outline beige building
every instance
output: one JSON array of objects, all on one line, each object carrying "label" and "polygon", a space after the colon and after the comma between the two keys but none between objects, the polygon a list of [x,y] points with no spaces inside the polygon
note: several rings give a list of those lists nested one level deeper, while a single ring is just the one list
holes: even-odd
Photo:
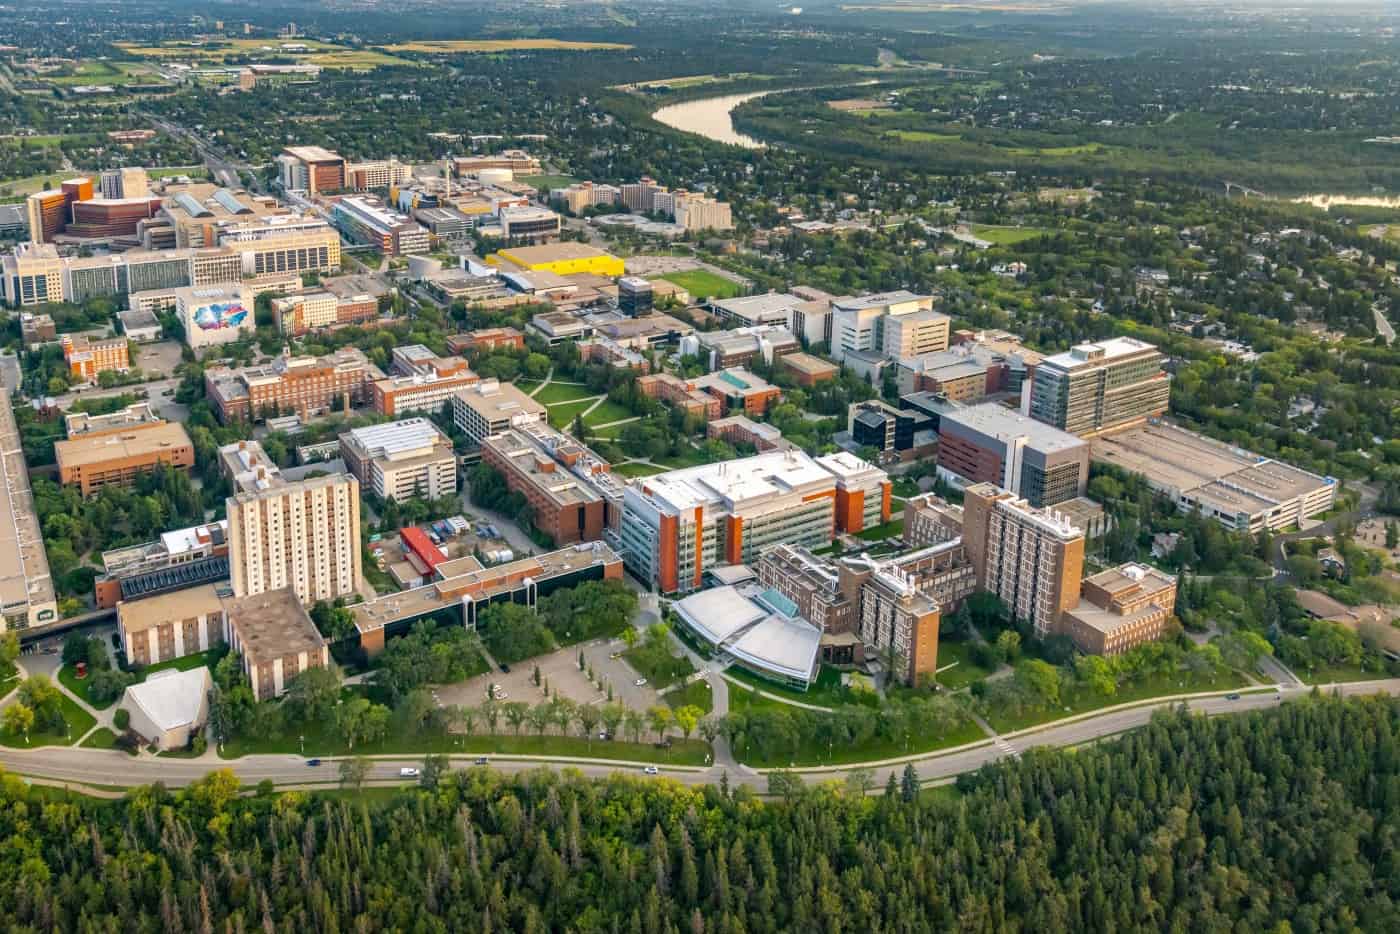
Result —
[{"label": "beige building", "polygon": [[411,418],[394,422],[355,429],[340,436],[340,452],[347,466],[359,481],[362,488],[384,499],[404,500],[417,495],[433,499],[456,494],[456,461],[451,440],[427,418]]},{"label": "beige building", "polygon": [[705,197],[691,195],[677,201],[674,212],[675,222],[689,231],[709,230],[724,231],[733,229],[732,213],[730,204]]},{"label": "beige building", "polygon": [[30,485],[28,471],[8,390],[0,388],[0,544],[0,631],[24,629],[56,622],[58,618],[54,587]]},{"label": "beige building", "polygon": [[927,493],[907,499],[903,509],[903,540],[908,548],[921,548],[951,541],[963,535],[963,508],[947,502],[935,494]]},{"label": "beige building", "polygon": [[922,310],[911,314],[887,317],[884,322],[883,345],[883,355],[897,360],[945,350],[949,347],[951,317],[936,311]]},{"label": "beige building", "polygon": [[483,439],[511,427],[546,420],[547,409],[513,385],[492,379],[487,379],[457,392],[453,397],[454,422],[472,441],[479,444]]},{"label": "beige building", "polygon": [[296,593],[290,588],[281,588],[225,601],[230,647],[240,653],[244,670],[250,681],[255,699],[259,701],[281,696],[297,675],[312,668],[330,665],[328,646],[312,622]]},{"label": "beige building", "polygon": [[[358,591],[362,578],[359,482],[351,475],[337,474],[290,482],[271,472],[253,467],[252,486],[235,493],[226,500],[229,526],[229,565],[234,594],[241,597],[289,587],[306,603],[349,596]],[[242,451],[251,465],[256,459],[248,450]],[[249,443],[248,448],[261,450],[259,445]]]},{"label": "beige building", "polygon": [[63,277],[64,265],[53,245],[31,243],[18,245],[12,253],[0,259],[0,293],[11,306],[25,306],[64,301]]},{"label": "beige building", "polygon": [[196,350],[211,346],[233,342],[252,335],[254,330],[254,300],[251,290],[236,282],[200,287],[175,289],[176,314],[185,332],[185,344]]},{"label": "beige building", "polygon": [[1116,655],[1164,635],[1173,616],[1177,592],[1177,578],[1147,565],[1128,563],[1099,573],[1083,580],[1081,599],[1064,617],[1064,630],[1081,650],[1089,654]]},{"label": "beige building", "polygon": [[206,665],[185,671],[165,670],[154,673],[143,682],[127,687],[121,705],[130,713],[129,728],[149,743],[162,750],[181,749],[186,747],[207,721],[209,696],[212,685],[210,669]]},{"label": "beige building", "polygon": [[208,650],[224,643],[226,638],[223,604],[214,584],[205,584],[136,600],[125,600],[117,604],[118,631],[126,657],[131,665],[148,666]]},{"label": "beige building", "polygon": [[120,432],[101,435],[89,434],[55,443],[55,451],[60,483],[78,485],[85,497],[108,485],[131,486],[139,475],[155,471],[162,464],[178,469],[188,469],[194,465],[194,451],[191,440],[182,425],[157,421]]},{"label": "beige building", "polygon": [[321,291],[274,299],[271,305],[282,333],[300,334],[308,330],[325,327],[337,323],[339,300],[333,293]]}]

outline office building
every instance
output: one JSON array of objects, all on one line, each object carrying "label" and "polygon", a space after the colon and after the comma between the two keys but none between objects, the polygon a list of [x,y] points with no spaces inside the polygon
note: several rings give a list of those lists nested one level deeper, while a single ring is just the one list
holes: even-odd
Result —
[{"label": "office building", "polygon": [[144,168],[135,167],[104,170],[99,174],[98,187],[103,199],[113,200],[149,198],[150,194],[149,176]]},{"label": "office building", "polygon": [[348,469],[359,481],[362,490],[371,492],[383,499],[405,500],[417,496],[433,500],[456,493],[456,461],[451,440],[427,418],[413,418],[355,429],[340,435],[340,452]]},{"label": "office building", "polygon": [[706,438],[720,440],[732,445],[751,447],[758,453],[763,453],[791,448],[792,444],[784,440],[779,429],[771,424],[755,422],[743,415],[736,415],[709,421],[706,426]]},{"label": "office building", "polygon": [[119,432],[83,435],[54,443],[60,483],[78,486],[85,497],[108,485],[131,486],[139,475],[155,471],[162,465],[188,470],[194,463],[193,445],[183,426],[158,420],[150,423],[135,425]]},{"label": "office building", "polygon": [[557,546],[601,539],[606,528],[616,528],[620,522],[625,481],[612,474],[610,465],[588,447],[541,422],[506,429],[481,441],[481,459],[502,474],[509,489],[524,496],[530,506],[531,523]]},{"label": "office building", "polygon": [[795,296],[783,293],[766,293],[751,296],[712,300],[709,304],[710,311],[723,320],[733,322],[742,327],[763,324],[780,326],[786,328],[791,317],[791,310],[802,302]]},{"label": "office building", "polygon": [[175,659],[209,650],[225,644],[227,638],[224,598],[219,589],[227,583],[211,581],[145,596],[141,599],[124,599],[116,604],[119,639],[129,664],[143,667],[169,662]]},{"label": "office building", "polygon": [[513,385],[488,378],[457,392],[453,397],[454,422],[472,442],[479,444],[487,437],[512,427],[544,421],[547,417],[547,409]]},{"label": "office building", "polygon": [[338,154],[317,146],[287,147],[276,159],[280,183],[285,189],[313,194],[343,190],[348,186],[345,160]]},{"label": "office building", "polygon": [[411,210],[411,216],[440,241],[467,240],[477,225],[474,218],[455,208],[438,207],[419,207]]},{"label": "office building", "polygon": [[865,520],[864,498],[881,499],[870,491],[885,475],[854,458],[814,460],[800,451],[790,450],[661,473],[626,487],[620,541],[628,567],[637,577],[665,593],[698,589],[706,571],[719,565],[747,563],[772,544],[785,543],[822,547],[830,542],[838,529],[847,531],[847,522],[853,515]]},{"label": "office building", "polygon": [[951,336],[952,348],[969,351],[978,360],[1000,360],[1005,368],[1000,370],[993,368],[989,374],[998,381],[994,384],[989,384],[988,391],[1019,394],[1024,384],[1033,382],[1035,370],[1044,359],[1044,355],[1025,346],[1019,336],[1000,330],[973,331],[960,329]]},{"label": "office building", "polygon": [[26,204],[8,204],[0,206],[0,239],[29,240],[28,212]]},{"label": "office building", "polygon": [[139,402],[100,416],[78,411],[68,413],[64,416],[66,437],[70,439],[81,437],[93,437],[127,432],[155,425],[164,424],[164,420],[157,415],[149,402]]},{"label": "office building", "polygon": [[378,300],[371,294],[351,294],[343,296],[329,291],[317,291],[276,298],[271,302],[279,331],[294,336],[300,336],[314,330],[352,324],[362,324],[378,318]]},{"label": "office building", "polygon": [[161,189],[162,205],[156,217],[140,225],[142,244],[146,249],[207,248],[218,246],[224,229],[234,227],[310,222],[315,220],[294,214],[273,197],[256,195],[240,189],[228,189],[205,181],[185,184],[165,184]]},{"label": "office building", "polygon": [[580,342],[579,347],[582,358],[587,362],[620,369],[635,370],[645,375],[650,369],[650,361],[645,355],[620,344],[608,337],[596,336],[588,340]]},{"label": "office building", "polygon": [[589,245],[575,242],[562,242],[554,244],[504,249],[485,258],[487,264],[505,271],[546,271],[564,275],[579,273],[589,273],[614,278],[625,274],[624,264],[621,259]]},{"label": "office building", "polygon": [[[892,292],[853,297],[834,298],[830,301],[831,315],[831,355],[843,363],[850,354],[868,353],[885,354],[885,327],[888,319],[932,311],[933,298],[901,290]],[[928,333],[937,333],[938,325],[931,319],[920,319],[924,321],[923,327],[912,327],[907,331],[910,342],[917,337],[924,339]],[[897,343],[904,340],[906,331],[900,329]]]},{"label": "office building", "polygon": [[534,608],[539,598],[561,588],[572,587],[587,581],[622,580],[624,567],[617,554],[602,542],[582,543],[485,568],[473,555],[441,562],[434,567],[430,584],[388,595],[351,607],[363,650],[372,657],[383,650],[386,634],[408,631],[416,621],[432,617],[450,616],[469,629],[475,629],[479,611],[492,603],[508,601]]},{"label": "office building", "polygon": [[226,501],[229,530],[229,565],[234,594],[244,596],[291,586],[302,601],[330,600],[357,593],[363,573],[360,543],[360,493],[358,480],[347,474],[333,474],[289,483],[277,472],[258,463],[261,447],[255,442],[239,442],[221,450],[221,457],[238,457],[243,477],[236,476],[235,491]]},{"label": "office building", "polygon": [[[251,91],[260,87],[281,87],[286,85],[315,83],[321,73],[321,66],[308,63],[280,64],[267,64],[257,63],[244,66],[238,73],[238,86],[241,91]],[[245,36],[247,32],[245,23]]]},{"label": "office building", "polygon": [[929,392],[957,402],[973,403],[983,399],[1007,384],[1004,361],[991,354],[981,355],[970,350],[956,349],[897,359],[895,378],[900,395],[917,392]]},{"label": "office building", "polygon": [[12,253],[0,258],[0,271],[3,275],[3,292],[5,301],[10,305],[19,307],[64,301],[63,265],[54,246],[48,244],[31,243],[17,245]]},{"label": "office building", "polygon": [[235,419],[255,421],[290,413],[304,418],[334,411],[345,412],[370,400],[370,384],[384,375],[358,348],[344,347],[325,357],[293,357],[285,353],[269,364],[233,369],[223,366],[205,369],[206,394],[223,424]]},{"label": "office building", "polygon": [[147,196],[129,198],[113,199],[104,198],[73,202],[70,207],[70,219],[63,233],[67,237],[91,239],[135,238],[142,223],[157,216],[162,204],[161,199]]},{"label": "office building", "polygon": [[19,430],[15,418],[9,391],[0,387],[0,544],[0,627],[7,631],[45,625],[58,621],[55,592],[40,525],[33,497]]},{"label": "office building", "polygon": [[668,373],[642,375],[636,382],[636,388],[645,396],[656,399],[681,410],[687,415],[707,420],[719,418],[724,414],[724,400],[720,397],[697,388],[693,381],[685,380]]},{"label": "office building", "polygon": [[915,443],[915,427],[918,420],[917,412],[899,409],[877,398],[851,404],[848,409],[848,420],[847,429],[855,445],[859,447],[871,447],[882,453],[897,453],[911,450]]},{"label": "office building", "polygon": [[903,512],[903,528],[902,537],[906,546],[918,549],[960,539],[963,533],[964,517],[963,507],[949,503],[933,493],[924,493],[906,500]]},{"label": "office building", "polygon": [[1090,452],[1089,443],[992,402],[951,411],[940,418],[938,456],[939,469],[968,483],[990,482],[1028,501],[1034,507],[1050,506],[1083,495],[1087,488]]},{"label": "office building", "polygon": [[89,383],[96,383],[101,372],[127,373],[130,369],[128,342],[126,337],[95,339],[83,334],[75,335],[64,335],[61,340],[65,361],[68,367],[70,380],[79,380]]},{"label": "office building", "polygon": [[883,319],[882,354],[894,360],[942,351],[948,349],[951,320],[950,316],[931,310],[921,310],[907,314],[890,315]]},{"label": "office building", "polygon": [[506,169],[515,174],[530,175],[541,172],[541,164],[538,158],[533,157],[520,150],[506,150],[495,155],[456,157],[452,160],[454,170],[458,176],[475,175],[485,170],[496,169]]},{"label": "office building", "polygon": [[387,160],[375,160],[349,164],[346,168],[346,187],[359,191],[387,189],[410,181],[412,177],[412,165],[393,159]]},{"label": "office building", "polygon": [[875,657],[886,667],[893,664],[890,675],[910,685],[933,677],[937,669],[938,640],[941,617],[941,605],[917,588],[915,581],[891,562],[881,562],[863,555],[844,559],[838,565],[843,590],[859,589],[855,632],[865,647],[866,658]]},{"label": "office building", "polygon": [[251,336],[254,330],[254,303],[251,289],[239,283],[225,283],[211,286],[182,288],[175,290],[176,314],[184,329],[185,344],[195,350],[236,341]]},{"label": "office building", "polygon": [[224,604],[230,649],[240,658],[256,701],[269,700],[283,695],[296,675],[309,669],[328,666],[330,662],[328,647],[293,589],[284,587],[226,600]]},{"label": "office building", "polygon": [[50,243],[56,235],[62,233],[66,229],[70,199],[69,194],[60,189],[47,189],[28,196],[25,201],[28,228],[32,243],[37,244]]},{"label": "office building", "polygon": [[1177,592],[1177,578],[1147,565],[1127,563],[1083,579],[1080,601],[1065,613],[1063,629],[1081,651],[1096,655],[1119,655],[1165,634],[1173,618]]},{"label": "office building", "polygon": [[126,311],[118,312],[117,316],[121,326],[122,333],[128,340],[140,343],[151,343],[160,340],[162,335],[162,325],[155,312],[149,309],[134,308]]},{"label": "office building", "polygon": [[1077,345],[1067,352],[1047,357],[1036,368],[1030,395],[1029,410],[1031,417],[1081,437],[1091,437],[1109,430],[1144,423],[1147,419],[1162,415],[1168,408],[1169,380],[1164,368],[1165,358],[1154,346],[1133,338],[1119,337],[1098,343]]},{"label": "office building", "polygon": [[848,452],[842,451],[816,458],[816,463],[835,477],[835,525],[837,530],[853,535],[890,521],[892,485],[884,471]]},{"label": "office building", "polygon": [[498,218],[503,237],[509,243],[542,243],[558,237],[561,229],[561,220],[558,214],[545,208],[533,206],[512,206],[500,208]]},{"label": "office building", "polygon": [[460,390],[476,385],[479,381],[478,375],[463,366],[458,372],[442,375],[435,373],[390,377],[374,381],[370,386],[372,404],[377,413],[391,417],[416,412],[439,412]]},{"label": "office building", "polygon": [[1183,512],[1198,511],[1234,531],[1255,534],[1266,528],[1277,532],[1303,524],[1304,520],[1328,511],[1335,503],[1338,482],[1333,478],[1321,476],[1208,438],[1164,422],[1155,421],[1139,427],[1092,439],[1090,456],[1095,461],[1142,475],[1153,490],[1171,498]]},{"label": "office building", "polygon": [[99,608],[110,608],[125,600],[132,600],[215,582],[228,577],[227,520],[165,532],[157,540],[102,552],[102,561],[105,573],[94,581],[95,602]]},{"label": "office building", "polygon": [[787,371],[798,385],[809,388],[820,382],[834,379],[839,372],[839,367],[821,358],[802,352],[786,353],[778,358],[780,366]]},{"label": "office building", "polygon": [[332,217],[338,229],[349,239],[356,243],[373,246],[383,254],[392,256],[427,253],[431,247],[428,231],[412,219],[392,211],[376,200],[355,196],[339,198],[332,211]]},{"label": "office building", "polygon": [[711,394],[722,400],[724,412],[736,411],[753,416],[762,416],[781,400],[781,390],[756,375],[741,367],[731,367],[698,377],[688,382],[689,387]]},{"label": "office building", "polygon": [[562,204],[571,214],[578,215],[589,209],[595,207],[616,205],[621,199],[621,190],[614,186],[603,184],[595,184],[590,181],[581,181],[562,188],[553,189],[549,192],[551,202]]},{"label": "office building", "polygon": [[625,276],[618,280],[619,297],[618,295],[619,309],[623,314],[633,317],[650,314],[654,305],[654,294],[651,282],[640,277],[632,276]]},{"label": "office building", "polygon": [[729,330],[701,332],[685,336],[680,343],[681,354],[700,356],[711,370],[750,365],[756,358],[771,364],[783,355],[799,351],[800,343],[786,328],[778,325],[757,325]]},{"label": "office building", "polygon": [[1052,507],[1039,509],[992,484],[982,483],[966,488],[963,507],[963,538],[977,574],[977,588],[996,595],[1010,610],[1015,619],[1029,622],[1040,639],[1062,632],[1062,615],[1077,604],[1084,557],[1084,537],[1082,531],[1054,512]]}]

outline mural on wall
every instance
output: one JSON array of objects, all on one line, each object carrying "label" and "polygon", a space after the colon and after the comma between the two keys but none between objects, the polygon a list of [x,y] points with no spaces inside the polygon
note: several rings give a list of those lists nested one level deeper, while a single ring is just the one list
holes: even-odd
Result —
[{"label": "mural on wall", "polygon": [[204,331],[240,328],[248,316],[248,310],[238,301],[202,305],[195,309],[192,318],[195,325]]}]

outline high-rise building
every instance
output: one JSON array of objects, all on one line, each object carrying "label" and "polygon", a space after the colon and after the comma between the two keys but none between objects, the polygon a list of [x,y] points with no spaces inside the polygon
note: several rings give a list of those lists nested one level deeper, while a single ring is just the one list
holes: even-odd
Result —
[{"label": "high-rise building", "polygon": [[26,209],[31,241],[37,244],[47,243],[67,227],[69,198],[66,192],[56,189],[48,189],[29,195],[26,200]]},{"label": "high-rise building", "polygon": [[98,187],[103,199],[113,200],[149,198],[150,193],[149,178],[145,169],[138,167],[103,170],[99,176]]},{"label": "high-rise building", "polygon": [[[885,326],[888,319],[910,315],[932,310],[933,298],[901,290],[892,292],[831,299],[831,353],[839,362],[852,353],[883,353],[885,346]],[[910,341],[917,333],[917,329],[910,329]],[[948,343],[944,331],[944,347]]]},{"label": "high-rise building", "polygon": [[425,253],[431,248],[428,231],[412,219],[391,210],[376,200],[371,200],[367,197],[344,197],[337,201],[332,213],[336,225],[347,237],[358,243],[370,245],[387,255],[403,255]]},{"label": "high-rise building", "polygon": [[287,147],[276,159],[280,180],[284,188],[291,190],[305,191],[312,194],[341,190],[347,187],[346,161],[338,154],[317,146]]},{"label": "high-rise building", "polygon": [[348,165],[346,170],[347,186],[358,191],[386,189],[409,181],[412,177],[412,165],[393,159],[355,163]]},{"label": "high-rise building", "polygon": [[1029,621],[1040,638],[1062,633],[1062,615],[1077,604],[1084,557],[1084,537],[1082,531],[1049,508],[1039,509],[990,483],[980,483],[965,489],[963,538],[976,570],[978,588],[996,595],[1009,608],[1015,619]]},{"label": "high-rise building", "polygon": [[17,246],[12,254],[0,258],[0,271],[3,275],[3,294],[6,302],[15,307],[65,301],[64,281],[64,265],[55,248],[50,244],[30,243]]},{"label": "high-rise building", "polygon": [[1081,496],[1086,490],[1089,472],[1090,447],[1087,441],[1013,411],[995,402],[956,409],[941,416],[939,424],[938,468],[959,477],[970,483],[991,482],[1023,498],[1036,507],[1050,506]]},{"label": "high-rise building", "polygon": [[1077,345],[1069,351],[1048,357],[1036,367],[1029,403],[1029,414],[1034,418],[1081,437],[1089,437],[1113,429],[1140,423],[1167,411],[1169,398],[1169,380],[1164,368],[1165,357],[1154,346],[1133,338],[1120,337],[1097,343]]},{"label": "high-rise building", "polygon": [[291,587],[303,604],[356,594],[363,576],[360,537],[360,486],[350,474],[334,474],[293,482],[286,481],[268,461],[257,442],[238,442],[219,451],[226,465],[234,467],[234,493],[226,501],[229,530],[229,571],[235,595],[241,597]]},{"label": "high-rise building", "polygon": [[734,228],[731,207],[728,203],[697,195],[692,195],[678,201],[675,205],[673,213],[676,223],[689,231],[713,230],[718,231],[726,231]]},{"label": "high-rise building", "polygon": [[622,313],[633,317],[649,314],[654,306],[652,283],[644,278],[633,276],[624,276],[618,280],[618,293],[619,309]]}]

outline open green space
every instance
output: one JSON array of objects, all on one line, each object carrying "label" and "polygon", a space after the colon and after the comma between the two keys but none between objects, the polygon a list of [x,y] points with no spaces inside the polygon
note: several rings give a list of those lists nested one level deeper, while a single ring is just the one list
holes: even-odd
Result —
[{"label": "open green space", "polygon": [[956,666],[936,674],[936,681],[947,690],[956,691],[992,674],[991,670],[979,666],[971,660],[972,642],[965,640],[940,640],[938,647],[938,667],[942,669],[950,664]]},{"label": "open green space", "polygon": [[533,396],[536,401],[544,405],[550,405],[593,398],[600,394],[583,385],[558,382],[551,382]]},{"label": "open green space", "polygon": [[695,302],[705,298],[730,298],[743,294],[743,287],[733,281],[704,269],[695,269],[681,272],[667,273],[658,277],[671,282],[687,290]]},{"label": "open green space", "polygon": [[708,462],[704,453],[699,449],[692,446],[687,446],[678,454],[653,459],[657,463],[662,464],[671,469],[678,469],[700,465]]},{"label": "open green space", "polygon": [[1113,696],[1106,697],[1077,685],[1070,685],[1062,689],[1062,705],[1053,709],[1035,708],[1015,712],[991,711],[986,715],[987,721],[1001,734],[1104,708],[1174,695],[1228,690],[1247,686],[1247,680],[1235,671],[1218,671],[1202,674],[1179,672],[1169,675],[1155,674],[1119,687]]},{"label": "open green space", "polygon": [[101,727],[94,730],[81,742],[80,746],[84,748],[111,749],[116,748],[115,743],[117,736],[112,730],[106,727]]},{"label": "open green space", "polygon": [[647,477],[661,472],[665,469],[647,464],[632,462],[625,462],[613,466],[613,472],[630,478]]},{"label": "open green space", "polygon": [[702,679],[692,682],[684,687],[667,693],[663,698],[668,705],[674,709],[689,705],[700,708],[706,714],[710,713],[713,708],[712,690],[708,682]]},{"label": "open green space", "polygon": [[647,679],[653,688],[660,689],[670,686],[693,672],[694,668],[688,657],[672,655],[669,644],[663,641],[655,644],[643,642],[623,652],[623,657],[639,674]]},{"label": "open green space", "polygon": [[1013,245],[1042,236],[1049,232],[1041,228],[1000,226],[973,224],[969,228],[973,235],[999,245]]},{"label": "open green space", "polygon": [[113,698],[100,703],[91,697],[88,689],[91,683],[91,671],[87,677],[79,679],[73,665],[65,665],[58,671],[58,681],[71,692],[95,709],[101,710],[111,706],[116,702],[118,698]]},{"label": "open green space", "polygon": [[528,395],[540,386],[542,381],[538,380],[524,379],[518,379],[512,384],[518,389]]},{"label": "open green space", "polygon": [[541,190],[567,187],[575,183],[577,179],[571,176],[555,174],[539,174],[541,175],[520,176],[517,180]]},{"label": "open green space", "polygon": [[580,415],[593,404],[591,400],[582,400],[575,402],[560,403],[550,406],[548,410],[548,421],[551,426],[562,429],[571,425],[576,416]]},{"label": "open green space", "polygon": [[960,140],[960,136],[956,134],[949,134],[930,131],[896,130],[891,130],[890,132],[901,140],[917,142],[950,142]]},{"label": "open green space", "polygon": [[837,765],[872,761],[930,752],[975,742],[986,738],[979,726],[968,717],[962,717],[952,729],[938,730],[930,729],[914,732],[908,737],[875,737],[863,743],[839,745],[833,742],[808,741],[801,743],[794,754],[762,754],[750,748],[734,749],[735,756],[746,765],[758,768],[802,767],[829,764]]},{"label": "open green space", "polygon": [[164,661],[138,669],[138,673],[142,680],[157,672],[173,669],[179,671],[188,671],[196,668],[208,666],[222,655],[222,650],[211,650]]},{"label": "open green space", "polygon": [[789,709],[791,705],[759,694],[753,690],[749,690],[735,682],[731,679],[728,686],[729,694],[729,708],[731,712],[743,712],[766,711]]},{"label": "open green space", "polygon": [[822,707],[831,707],[860,701],[859,695],[851,691],[841,683],[841,671],[824,664],[820,669],[817,678],[806,692],[778,684],[737,666],[732,666],[724,671],[724,676],[732,681],[737,681],[778,697],[798,703]]},{"label": "open green space", "polygon": [[621,433],[626,426],[626,422],[622,424],[613,424],[598,428],[590,429],[590,437],[604,439],[616,439]]},{"label": "open green space", "polygon": [[633,413],[624,407],[610,400],[606,399],[584,417],[584,424],[590,427],[609,423],[633,417]]},{"label": "open green space", "polygon": [[1291,668],[1298,677],[1308,684],[1323,684],[1373,680],[1387,678],[1388,674],[1384,671],[1365,669],[1358,665],[1343,664],[1308,668]]},{"label": "open green space", "polygon": [[34,748],[53,745],[68,745],[85,734],[96,725],[96,719],[65,693],[59,691],[59,705],[68,728],[64,732],[58,733],[31,731],[26,739],[25,735],[5,730],[0,730],[0,745],[22,748]]},{"label": "open green space", "polygon": [[863,530],[856,534],[858,538],[869,541],[878,541],[899,536],[903,530],[903,518],[898,518]]}]

